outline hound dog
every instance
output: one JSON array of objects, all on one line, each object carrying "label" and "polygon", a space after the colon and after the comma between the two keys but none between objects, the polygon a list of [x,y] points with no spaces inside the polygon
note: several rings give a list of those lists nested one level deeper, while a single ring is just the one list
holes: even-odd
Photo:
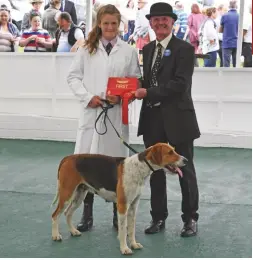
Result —
[{"label": "hound dog", "polygon": [[122,254],[131,254],[132,252],[127,243],[127,234],[128,236],[131,248],[136,249],[142,248],[141,244],[136,242],[135,235],[135,227],[136,213],[142,189],[148,176],[152,173],[145,160],[156,170],[163,168],[168,168],[173,174],[177,173],[182,176],[182,171],[178,168],[185,165],[187,159],[175,152],[174,148],[167,144],[163,143],[158,143],[142,152],[126,158],[122,158],[90,154],[78,154],[65,157],[60,163],[58,171],[58,190],[53,205],[58,199],[58,204],[56,209],[52,215],[52,239],[61,242],[62,238],[59,232],[59,217],[64,209],[65,203],[69,201],[68,205],[64,212],[70,233],[74,236],[78,236],[82,234],[76,229],[72,223],[72,216],[74,212],[80,205],[89,191],[96,194],[108,201],[116,202],[118,211],[118,238],[120,242],[120,250]]}]

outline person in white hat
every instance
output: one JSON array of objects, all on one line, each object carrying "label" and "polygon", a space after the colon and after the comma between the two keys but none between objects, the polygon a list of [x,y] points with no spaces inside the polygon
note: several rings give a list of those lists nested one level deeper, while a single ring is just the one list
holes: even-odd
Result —
[{"label": "person in white hat", "polygon": [[31,0],[29,1],[32,6],[32,9],[27,13],[25,13],[22,21],[21,28],[22,33],[25,30],[30,28],[31,26],[30,22],[30,18],[31,12],[38,12],[38,13],[41,17],[40,9],[43,3],[43,0]]}]

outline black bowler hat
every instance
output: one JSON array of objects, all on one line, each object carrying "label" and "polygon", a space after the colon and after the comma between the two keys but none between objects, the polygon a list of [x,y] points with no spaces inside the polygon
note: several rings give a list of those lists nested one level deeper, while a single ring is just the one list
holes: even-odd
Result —
[{"label": "black bowler hat", "polygon": [[146,17],[149,21],[151,17],[156,16],[168,16],[172,18],[176,21],[177,20],[177,16],[174,12],[173,14],[173,9],[171,5],[167,3],[163,2],[160,2],[153,4],[150,9],[150,14],[146,15]]}]

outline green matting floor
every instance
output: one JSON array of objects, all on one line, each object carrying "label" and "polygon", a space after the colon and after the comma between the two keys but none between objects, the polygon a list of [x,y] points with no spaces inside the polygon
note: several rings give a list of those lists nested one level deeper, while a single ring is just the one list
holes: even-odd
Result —
[{"label": "green matting floor", "polygon": [[[62,215],[60,229],[64,240],[60,243],[51,241],[51,203],[55,194],[57,170],[59,162],[63,156],[73,153],[74,143],[39,141],[13,140],[0,139],[0,257],[23,257],[27,258],[68,257],[78,258],[95,257],[121,257],[116,233],[112,227],[112,203],[107,203],[97,196],[94,207],[94,227],[92,231],[84,233],[81,237],[72,238],[70,235]],[[252,152],[248,149],[204,148],[195,148],[195,162],[198,178],[200,194],[200,206],[199,233],[197,237],[189,238],[181,238],[179,234],[182,226],[180,215],[181,197],[178,179],[172,176],[168,176],[168,206],[170,214],[166,222],[166,229],[163,233],[152,235],[145,235],[143,231],[150,220],[149,193],[150,195],[149,183],[146,184],[138,211],[136,232],[137,240],[143,244],[144,250],[135,251],[133,257],[163,257],[174,258],[212,257],[217,258],[252,257],[252,169],[251,164]],[[75,224],[80,219],[82,207],[74,215]],[[144,148],[140,146],[134,147],[140,150]]]}]

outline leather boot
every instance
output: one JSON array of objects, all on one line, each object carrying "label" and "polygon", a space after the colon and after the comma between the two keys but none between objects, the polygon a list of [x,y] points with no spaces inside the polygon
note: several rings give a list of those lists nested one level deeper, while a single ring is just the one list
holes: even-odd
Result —
[{"label": "leather boot", "polygon": [[118,230],[118,223],[117,208],[117,204],[115,203],[113,203],[113,225],[116,230]]},{"label": "leather boot", "polygon": [[89,231],[92,228],[93,224],[93,203],[88,203],[84,202],[84,206],[83,213],[80,223],[77,226],[77,230],[79,230],[81,232]]}]

